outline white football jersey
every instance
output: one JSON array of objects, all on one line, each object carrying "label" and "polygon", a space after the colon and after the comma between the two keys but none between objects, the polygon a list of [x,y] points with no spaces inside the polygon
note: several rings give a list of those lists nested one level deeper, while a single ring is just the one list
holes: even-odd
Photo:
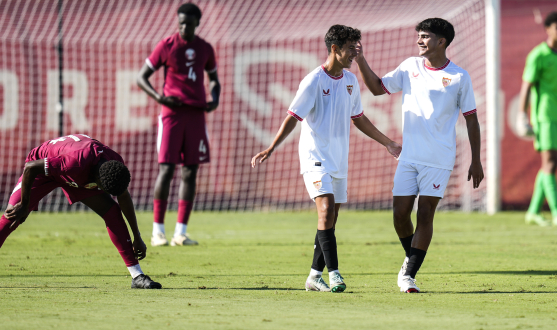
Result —
[{"label": "white football jersey", "polygon": [[403,62],[393,71],[387,74],[381,79],[383,88],[388,94],[402,91],[403,133],[403,143],[402,152],[399,159],[407,162],[445,169],[453,171],[456,153],[456,124],[460,109],[465,117],[476,112],[476,105],[470,76],[465,70],[448,60],[446,64],[439,68],[431,68],[425,65],[425,59],[421,57],[411,57]]},{"label": "white football jersey", "polygon": [[346,178],[348,173],[348,159],[351,118],[357,118],[363,115],[359,86],[356,76],[351,72],[344,70],[341,76],[335,77],[328,74],[322,66],[309,73],[301,82],[295,97],[290,106],[288,113],[303,123],[299,144],[299,154],[302,174],[313,171],[324,172],[336,178]]}]

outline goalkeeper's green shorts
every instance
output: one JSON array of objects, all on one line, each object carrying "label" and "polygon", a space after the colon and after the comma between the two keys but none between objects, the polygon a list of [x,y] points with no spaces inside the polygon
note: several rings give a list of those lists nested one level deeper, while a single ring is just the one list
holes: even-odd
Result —
[{"label": "goalkeeper's green shorts", "polygon": [[538,122],[535,132],[534,149],[538,151],[557,150],[557,122]]}]

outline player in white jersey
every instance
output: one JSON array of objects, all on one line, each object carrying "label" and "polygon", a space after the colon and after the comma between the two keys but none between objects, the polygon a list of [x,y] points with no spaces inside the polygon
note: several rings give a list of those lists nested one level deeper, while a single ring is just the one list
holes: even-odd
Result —
[{"label": "player in white jersey", "polygon": [[[346,26],[335,25],[330,28],[325,37],[328,54],[326,62],[307,75],[300,84],[298,91],[274,140],[268,148],[254,156],[251,161],[252,167],[268,159],[281,142],[292,132],[299,120],[303,123],[299,146],[300,165],[307,190],[317,207],[318,219],[317,232],[315,238],[313,262],[305,287],[307,291],[320,291],[343,292],[346,287],[343,278],[339,273],[335,229],[341,203],[347,202],[347,183],[350,122],[369,137],[384,145],[393,156],[398,157],[402,147],[388,138],[379,131],[375,127],[363,113],[360,97],[360,90],[356,75],[344,69],[350,67],[357,54],[356,46],[361,37],[360,31]],[[321,279],[325,264],[329,272],[330,287]]]},{"label": "player in white jersey", "polygon": [[[431,18],[420,22],[415,28],[418,34],[419,57],[412,57],[404,61],[393,71],[380,78],[369,67],[363,55],[360,43],[359,55],[356,60],[366,85],[374,95],[403,91],[403,148],[394,178],[393,195],[393,216],[395,229],[406,253],[406,257],[399,273],[398,284],[402,292],[420,292],[415,283],[415,276],[424,259],[433,234],[433,220],[436,208],[443,195],[455,162],[456,148],[456,134],[455,127],[460,110],[465,117],[472,154],[472,160],[468,175],[468,181],[472,178],[474,188],[478,188],[484,176],[480,156],[480,131],[470,76],[466,71],[450,61],[446,56],[446,49],[455,37],[454,28],[448,21],[438,18]],[[411,215],[415,199],[419,193],[416,230],[414,231]]]}]

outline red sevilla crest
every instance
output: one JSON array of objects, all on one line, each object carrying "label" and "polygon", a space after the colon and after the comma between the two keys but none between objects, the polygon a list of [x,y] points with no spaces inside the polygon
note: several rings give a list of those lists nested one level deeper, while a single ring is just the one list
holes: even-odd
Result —
[{"label": "red sevilla crest", "polygon": [[354,85],[347,85],[346,88],[347,86],[347,90],[350,95],[352,94],[353,86]]},{"label": "red sevilla crest", "polygon": [[443,77],[442,79],[442,83],[444,87],[446,87],[450,84],[451,80],[452,79],[448,78]]},{"label": "red sevilla crest", "polygon": [[313,182],[313,184],[316,190],[320,190],[322,186],[322,181],[320,180],[318,181]]}]

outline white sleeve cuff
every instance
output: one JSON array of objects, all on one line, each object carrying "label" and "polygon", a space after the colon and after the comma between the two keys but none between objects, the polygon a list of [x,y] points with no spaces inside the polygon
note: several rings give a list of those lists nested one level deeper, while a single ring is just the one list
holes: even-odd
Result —
[{"label": "white sleeve cuff", "polygon": [[151,70],[156,71],[156,70],[150,60],[147,58],[145,61],[145,63],[149,66]]}]

